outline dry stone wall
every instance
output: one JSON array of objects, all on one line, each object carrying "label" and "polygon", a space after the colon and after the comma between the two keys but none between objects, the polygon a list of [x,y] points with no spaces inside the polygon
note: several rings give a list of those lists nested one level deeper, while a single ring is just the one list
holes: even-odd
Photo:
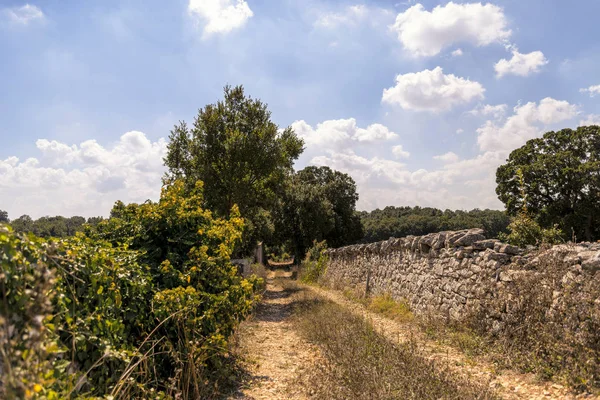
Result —
[{"label": "dry stone wall", "polygon": [[[534,270],[540,256],[539,252],[530,252],[494,239],[487,239],[482,229],[442,232],[416,237],[392,238],[381,242],[348,246],[327,251],[329,259],[324,281],[338,288],[348,287],[368,291],[373,294],[390,293],[395,299],[405,299],[417,313],[442,316],[457,320],[461,319],[471,311],[478,309],[484,300],[502,293],[504,288],[519,276]],[[582,279],[585,274],[592,276],[600,269],[600,244],[585,244],[556,246],[548,251],[556,254],[565,267],[565,279]]]}]

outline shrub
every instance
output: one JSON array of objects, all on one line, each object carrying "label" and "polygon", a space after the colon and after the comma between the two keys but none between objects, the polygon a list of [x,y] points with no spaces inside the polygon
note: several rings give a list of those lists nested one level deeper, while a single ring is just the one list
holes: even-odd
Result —
[{"label": "shrub", "polygon": [[259,278],[257,286],[259,286],[262,293],[266,288],[266,281],[268,276],[267,271],[264,265],[259,263],[255,263],[250,265],[250,273],[245,276],[247,278]]},{"label": "shrub", "polygon": [[523,248],[528,245],[539,246],[545,244],[552,245],[562,242],[563,233],[557,226],[547,229],[543,228],[525,212],[521,212],[517,216],[512,218],[508,228],[510,233],[498,235],[501,240]]},{"label": "shrub", "polygon": [[54,297],[52,290],[55,284],[55,275],[48,266],[49,261],[47,255],[51,250],[50,246],[42,240],[33,236],[16,235],[9,226],[0,224],[0,291],[2,298],[0,305],[0,366],[2,373],[0,380],[0,398],[10,399],[39,397],[53,399],[58,399],[63,387],[53,384],[55,369],[59,369],[63,366],[56,362],[60,350],[57,338],[53,331],[46,328],[45,324],[53,315],[52,301]]},{"label": "shrub", "polygon": [[327,245],[325,241],[318,242],[315,240],[312,247],[308,251],[300,269],[301,280],[306,283],[314,283],[318,281],[325,271],[328,258],[325,252]]},{"label": "shrub", "polygon": [[287,246],[283,245],[279,245],[281,246],[275,246],[269,247],[270,252],[269,253],[269,257],[268,257],[270,261],[279,262],[286,262],[292,259],[292,255],[290,255],[287,249]]},{"label": "shrub", "polygon": [[229,220],[216,219],[200,207],[202,200],[201,185],[193,193],[185,193],[181,183],[175,182],[163,189],[159,202],[125,206],[119,203],[113,211],[114,217],[88,230],[88,236],[81,235],[55,242],[45,242],[32,236],[20,236],[3,226],[0,235],[0,288],[4,297],[0,316],[3,371],[9,371],[0,383],[0,391],[20,397],[60,398],[110,395],[116,398],[208,398],[219,390],[218,382],[227,375],[226,366],[227,341],[236,325],[253,308],[262,279],[254,277],[243,279],[229,262],[229,257],[241,235],[243,221],[235,208]]}]

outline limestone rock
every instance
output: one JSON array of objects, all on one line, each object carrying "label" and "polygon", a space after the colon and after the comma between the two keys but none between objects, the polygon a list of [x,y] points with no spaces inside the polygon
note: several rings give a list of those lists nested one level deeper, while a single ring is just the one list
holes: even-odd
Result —
[{"label": "limestone rock", "polygon": [[580,255],[584,259],[581,264],[582,269],[589,272],[594,273],[600,270],[600,252],[593,252],[593,254],[588,254],[591,252],[587,252]]},{"label": "limestone rock", "polygon": [[462,230],[464,231],[449,232],[446,239],[446,243],[445,243],[447,247],[453,247],[457,246],[456,242],[464,236],[467,232],[466,230]]},{"label": "limestone rock", "polygon": [[500,253],[497,252],[491,249],[487,249],[482,255],[483,261],[487,264],[485,265],[499,261],[506,261],[510,259],[510,256],[506,254]]},{"label": "limestone rock", "polygon": [[472,245],[473,249],[478,250],[494,249],[494,247],[495,243],[500,242],[496,239],[485,239],[487,240],[482,240],[474,242]]},{"label": "limestone rock", "polygon": [[500,253],[503,253],[511,255],[516,255],[520,254],[521,251],[519,247],[513,245],[497,242],[494,246],[494,250]]},{"label": "limestone rock", "polygon": [[486,239],[485,238],[483,229],[472,229],[467,231],[463,236],[456,240],[454,244],[458,246],[471,246],[475,242]]},{"label": "limestone rock", "polygon": [[441,249],[446,246],[445,245],[446,239],[448,232],[439,232],[441,233],[437,234],[431,245],[433,249],[437,250]]}]

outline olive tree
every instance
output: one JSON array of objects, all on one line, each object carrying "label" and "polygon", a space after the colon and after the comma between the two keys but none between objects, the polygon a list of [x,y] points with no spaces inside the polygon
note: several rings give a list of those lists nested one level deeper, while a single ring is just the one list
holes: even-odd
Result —
[{"label": "olive tree", "polygon": [[497,187],[496,191],[500,199],[504,203],[509,214],[515,216],[524,209],[543,227],[550,228],[557,225],[565,234],[588,240],[596,240],[600,238],[600,126],[586,126],[575,129],[565,129],[555,132],[547,132],[543,137],[530,140],[523,146],[513,151],[505,164],[499,167],[496,174]]}]

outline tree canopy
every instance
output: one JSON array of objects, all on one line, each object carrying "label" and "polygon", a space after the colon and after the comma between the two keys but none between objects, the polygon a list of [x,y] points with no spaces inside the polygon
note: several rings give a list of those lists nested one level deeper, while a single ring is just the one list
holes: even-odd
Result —
[{"label": "tree canopy", "polygon": [[325,240],[329,246],[336,247],[356,242],[362,237],[362,228],[359,217],[356,213],[356,202],[358,198],[355,181],[348,175],[325,167],[309,166],[293,175],[289,181],[284,195],[281,199],[279,218],[277,220],[277,231],[283,239],[289,241],[297,256],[302,256],[315,240],[320,241]]},{"label": "tree canopy", "polygon": [[364,211],[359,213],[365,232],[362,241],[368,243],[387,239],[391,237],[403,237],[409,235],[421,235],[448,230],[458,230],[472,228],[480,228],[484,229],[488,237],[497,237],[499,233],[505,232],[509,222],[509,218],[504,211],[475,209],[470,211],[455,210],[457,211],[447,210],[443,211],[435,208],[409,207],[399,207],[387,206],[383,210],[379,209],[369,212]]},{"label": "tree canopy", "polygon": [[24,215],[11,221],[10,224],[16,232],[32,233],[38,236],[46,238],[53,237],[65,237],[72,236],[79,232],[83,231],[83,227],[85,223],[96,224],[103,219],[99,217],[86,218],[79,216],[68,217],[58,216],[51,217],[47,216],[34,220],[28,215]]},{"label": "tree canopy", "polygon": [[1,210],[0,211],[0,223],[6,223],[10,222],[7,211]]},{"label": "tree canopy", "polygon": [[[496,191],[500,199],[506,206],[507,212],[514,216],[524,209],[543,227],[550,228],[556,225],[569,236],[573,233],[578,239],[595,240],[600,238],[600,225],[598,224],[600,215],[600,126],[588,126],[579,128],[547,132],[543,137],[530,140],[522,147],[513,151],[505,164],[499,167],[496,174],[497,187]],[[518,175],[522,174],[522,181]]]},{"label": "tree canopy", "polygon": [[167,154],[164,160],[168,170],[166,179],[183,178],[191,189],[197,181],[204,181],[204,206],[222,217],[228,217],[233,206],[237,205],[247,225],[243,240],[247,251],[252,248],[257,240],[263,240],[272,236],[274,229],[272,212],[284,190],[284,183],[293,170],[293,163],[303,151],[303,142],[289,127],[281,131],[271,119],[271,114],[263,102],[245,95],[243,86],[224,88],[224,99],[200,109],[191,127],[182,122],[171,131]]}]

